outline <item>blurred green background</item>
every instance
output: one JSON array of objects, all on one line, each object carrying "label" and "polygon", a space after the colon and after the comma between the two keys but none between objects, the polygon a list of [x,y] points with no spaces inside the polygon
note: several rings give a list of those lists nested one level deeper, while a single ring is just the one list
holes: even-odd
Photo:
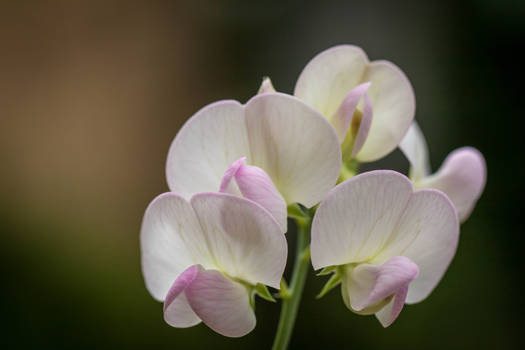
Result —
[{"label": "blurred green background", "polygon": [[[399,65],[411,80],[416,94],[418,120],[427,137],[434,171],[451,150],[467,144],[481,149],[488,163],[488,184],[471,218],[463,225],[458,253],[440,285],[424,303],[406,307],[397,321],[386,330],[373,317],[356,316],[344,308],[339,292],[334,291],[318,302],[314,298],[324,280],[309,278],[290,349],[467,349],[518,349],[522,343],[524,327],[522,287],[524,234],[522,213],[523,177],[523,84],[525,73],[522,64],[525,33],[525,7],[523,1],[310,1],[190,1],[186,2],[92,1],[63,1],[0,1],[0,68],[1,240],[0,349],[270,349],[280,305],[257,301],[257,329],[241,340],[218,336],[203,325],[183,330],[169,327],[162,319],[162,305],[154,301],[146,291],[141,274],[138,235],[143,212],[152,198],[167,189],[163,171],[168,148],[179,127],[199,108],[215,100],[231,98],[246,102],[257,90],[263,76],[270,75],[277,90],[290,93],[301,70],[314,55],[336,44],[349,43],[361,46],[372,59],[387,59]],[[382,161],[367,168],[387,167],[405,172],[408,165],[398,150]],[[288,237],[293,248],[293,232]]]}]

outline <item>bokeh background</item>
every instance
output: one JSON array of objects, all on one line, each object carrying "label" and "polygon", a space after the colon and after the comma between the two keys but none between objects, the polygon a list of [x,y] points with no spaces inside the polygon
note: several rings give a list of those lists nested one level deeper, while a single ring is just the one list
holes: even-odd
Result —
[{"label": "bokeh background", "polygon": [[[277,90],[290,93],[301,70],[314,55],[336,44],[349,43],[361,46],[372,59],[388,59],[400,66],[411,80],[417,99],[417,118],[429,142],[434,171],[451,150],[467,144],[481,149],[488,163],[488,185],[471,218],[463,225],[459,250],[443,281],[424,303],[406,307],[397,321],[386,330],[372,317],[357,316],[346,310],[336,290],[318,302],[314,298],[324,280],[309,278],[290,349],[467,349],[519,349],[524,330],[523,275],[523,135],[523,43],[525,36],[525,7],[522,1],[501,0],[495,1],[257,1],[62,1],[0,1],[0,149],[1,161],[0,234],[0,349],[270,349],[280,306],[259,300],[257,306],[258,325],[253,333],[239,340],[221,337],[202,325],[184,330],[170,328],[162,319],[162,305],[153,300],[144,287],[140,269],[139,230],[143,212],[153,197],[167,190],[164,169],[168,147],[183,122],[202,106],[220,99],[248,100],[257,90],[263,76],[270,75]],[[380,163],[367,168],[386,167],[406,172],[407,162],[398,150]],[[293,247],[293,232],[288,237]]]}]

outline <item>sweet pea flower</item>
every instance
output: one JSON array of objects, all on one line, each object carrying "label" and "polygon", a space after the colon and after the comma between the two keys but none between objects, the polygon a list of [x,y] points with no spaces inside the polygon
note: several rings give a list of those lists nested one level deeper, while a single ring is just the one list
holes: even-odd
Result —
[{"label": "sweet pea flower", "polygon": [[274,215],[284,233],[286,229],[287,205],[299,202],[307,207],[315,205],[336,183],[341,166],[341,153],[337,137],[333,128],[320,113],[295,97],[279,93],[272,93],[270,88],[262,86],[261,92],[244,105],[232,100],[220,101],[206,106],[190,118],[176,136],[169,151],[166,172],[170,190],[188,199],[196,193],[219,191],[239,195],[257,202]]},{"label": "sweet pea flower", "polygon": [[428,153],[428,148],[424,136],[416,122],[414,122],[399,146],[402,151],[410,162],[410,176],[416,188],[434,188],[444,192],[451,200],[455,206],[461,223],[464,222],[470,215],[478,199],[482,194],[486,181],[486,164],[483,156],[477,149],[470,147],[463,147],[455,150],[448,155],[439,170],[433,174],[430,173],[430,165]]},{"label": "sweet pea flower", "polygon": [[333,125],[339,137],[345,162],[353,158],[360,162],[370,162],[385,156],[397,147],[414,118],[415,108],[415,98],[410,82],[402,71],[395,65],[387,61],[376,61],[370,62],[362,49],[351,45],[341,45],[329,49],[319,54],[308,63],[300,75],[295,87],[294,95],[306,102],[322,113]]},{"label": "sweet pea flower", "polygon": [[205,193],[194,195],[189,201],[174,193],[165,193],[154,199],[147,209],[143,221],[141,232],[142,269],[147,289],[155,299],[164,302],[164,320],[172,326],[182,328],[193,326],[201,322],[220,334],[231,337],[239,337],[248,333],[255,327],[256,321],[251,302],[254,291],[267,291],[265,285],[278,289],[286,263],[287,251],[286,240],[278,224],[266,210],[252,201],[236,196],[220,193]]},{"label": "sweet pea flower", "polygon": [[411,304],[419,302],[426,298],[439,282],[455,254],[458,241],[459,223],[454,207],[448,198],[441,192],[433,189],[423,189],[414,191],[410,180],[403,175],[392,171],[380,170],[361,174],[340,184],[331,191],[319,206],[312,224],[311,259],[314,269],[325,268],[324,272],[333,272],[332,287],[341,283],[343,300],[349,309],[360,314],[375,314],[382,325],[387,328],[397,318],[405,303]]}]

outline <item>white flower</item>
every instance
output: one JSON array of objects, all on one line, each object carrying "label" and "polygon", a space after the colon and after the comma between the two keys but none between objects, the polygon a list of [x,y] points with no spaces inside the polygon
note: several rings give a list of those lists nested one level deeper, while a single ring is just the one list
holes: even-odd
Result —
[{"label": "white flower", "polygon": [[167,323],[175,327],[189,327],[203,322],[215,331],[228,337],[237,337],[245,335],[255,327],[256,320],[250,301],[251,294],[262,284],[278,289],[285,266],[287,254],[287,244],[280,227],[268,212],[252,201],[228,194],[218,193],[206,193],[195,195],[189,201],[173,193],[166,193],[159,196],[149,205],[144,217],[141,232],[142,269],[147,288],[154,298],[164,302],[164,317]]},{"label": "white flower", "polygon": [[343,299],[350,309],[360,314],[375,314],[383,326],[388,326],[396,319],[405,303],[416,303],[426,298],[438,283],[454,256],[458,241],[459,224],[455,210],[451,202],[443,193],[431,189],[413,190],[411,181],[399,173],[384,170],[364,173],[342,183],[333,189],[319,206],[313,221],[311,248],[312,263],[315,269],[329,267],[330,272],[335,272],[342,284]]},{"label": "white flower", "polygon": [[303,70],[296,84],[294,95],[305,101],[323,114],[335,128],[342,146],[345,160],[354,158],[361,162],[368,162],[376,160],[386,155],[396,148],[406,132],[414,117],[415,109],[415,99],[411,85],[404,73],[395,65],[387,61],[369,61],[365,53],[359,47],[348,45],[341,45],[329,49],[314,57]]}]

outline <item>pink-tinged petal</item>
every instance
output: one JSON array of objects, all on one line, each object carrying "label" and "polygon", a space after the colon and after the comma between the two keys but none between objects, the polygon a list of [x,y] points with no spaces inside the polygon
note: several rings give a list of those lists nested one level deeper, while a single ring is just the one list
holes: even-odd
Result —
[{"label": "pink-tinged petal", "polygon": [[192,196],[191,203],[199,219],[202,229],[205,233],[210,255],[214,260],[219,270],[223,271],[233,278],[238,278],[254,285],[261,283],[278,289],[286,262],[287,252],[287,243],[281,228],[268,211],[253,201],[224,193],[204,193]]},{"label": "pink-tinged petal", "polygon": [[375,314],[377,319],[379,320],[383,327],[387,327],[391,325],[397,318],[402,310],[404,306],[407,295],[408,289],[408,284],[399,290],[398,291],[390,302]]},{"label": "pink-tinged petal", "polygon": [[265,77],[264,76],[263,81],[258,91],[258,94],[269,93],[277,92],[276,91],[274,87],[269,77]]},{"label": "pink-tinged petal", "polygon": [[273,183],[270,177],[260,168],[254,166],[242,165],[235,174],[235,178],[239,189],[244,197],[257,203],[267,210],[275,219],[279,224],[283,233],[287,232],[287,207],[286,202]]},{"label": "pink-tinged petal", "polygon": [[360,264],[352,270],[348,287],[349,298],[352,309],[360,311],[381,301],[386,298],[396,294],[408,285],[417,276],[419,271],[418,266],[409,259],[403,256],[397,256],[390,259],[382,265],[364,264]]},{"label": "pink-tinged petal", "polygon": [[438,172],[431,176],[421,179],[415,186],[422,188],[434,188],[442,191],[450,198],[457,210],[460,221],[463,222],[468,218],[483,190],[486,182],[486,164],[483,155],[476,149],[469,147],[464,147],[456,150],[448,155]]},{"label": "pink-tinged petal", "polygon": [[368,136],[361,150],[357,153],[356,157],[359,161],[368,162],[376,160],[386,155],[396,148],[402,140],[414,118],[415,110],[415,99],[412,87],[409,81],[405,75],[398,67],[391,63],[386,61],[375,61],[370,63],[361,81],[367,81],[372,83],[367,93],[372,101],[374,115],[371,124]]},{"label": "pink-tinged petal", "polygon": [[404,176],[393,171],[382,170],[363,173],[344,182],[332,189],[320,205],[313,220],[312,229],[311,254],[312,262],[315,269],[336,265],[341,265],[366,261],[378,254],[388,241],[392,231],[406,207],[412,192],[412,183]]},{"label": "pink-tinged petal", "polygon": [[360,151],[364,144],[369,133],[372,121],[373,115],[373,110],[372,103],[369,97],[365,93],[364,100],[364,107],[362,117],[356,137],[354,143],[352,151],[352,158]]},{"label": "pink-tinged petal", "polygon": [[215,191],[219,189],[223,175],[233,161],[246,157],[250,162],[250,150],[247,137],[243,106],[236,101],[220,101],[204,107],[188,120],[178,133],[170,148],[167,161],[166,174],[170,190],[179,194],[188,199],[194,194],[202,192]]},{"label": "pink-tinged petal", "polygon": [[234,195],[243,196],[239,189],[235,180],[235,176],[238,171],[240,167],[244,165],[247,157],[243,157],[235,161],[234,161],[226,171],[223,177],[220,185],[219,192],[232,194]]},{"label": "pink-tinged petal", "polygon": [[241,196],[257,203],[270,212],[281,227],[284,233],[287,231],[287,207],[286,202],[273,183],[270,177],[261,169],[254,166],[245,165],[245,159],[244,157],[234,162],[227,170],[220,185],[220,192]]},{"label": "pink-tinged petal", "polygon": [[148,207],[145,213],[140,234],[142,269],[147,289],[156,300],[163,301],[174,280],[189,266],[199,263],[205,266],[213,266],[210,255],[207,251],[206,238],[202,231],[197,217],[192,207],[184,198],[172,193],[165,193],[154,199]]},{"label": "pink-tinged petal", "polygon": [[252,157],[250,164],[261,168],[269,175],[273,182],[288,204],[297,202],[309,207],[314,205],[320,201],[337,180],[341,165],[341,152],[339,143],[333,127],[316,111],[295,97],[278,93],[256,95],[246,104],[246,121]]},{"label": "pink-tinged petal", "polygon": [[192,283],[201,268],[200,265],[193,265],[188,268],[182,273],[177,278],[171,287],[164,301],[164,319],[171,326],[179,328],[184,328],[193,326],[201,322],[200,318],[195,313],[189,304],[185,294],[184,293],[185,289]]},{"label": "pink-tinged petal", "polygon": [[459,222],[453,204],[442,192],[431,189],[416,190],[411,197],[401,218],[393,231],[388,244],[372,261],[372,263],[381,264],[394,256],[403,255],[419,266],[419,276],[410,284],[406,303],[416,303],[426,298],[436,286],[441,279],[449,265],[456,251],[459,235]]},{"label": "pink-tinged petal", "polygon": [[459,224],[455,209],[451,201],[440,191],[428,189],[413,192],[411,182],[403,175],[390,171],[375,171],[359,175],[339,185],[329,193],[318,209],[313,221],[311,250],[312,262],[315,269],[333,265],[341,265],[366,261],[380,266],[394,256],[406,256],[419,267],[420,274],[410,285],[407,298],[407,303],[415,303],[427,297],[440,280],[454,256],[458,242]]},{"label": "pink-tinged petal", "polygon": [[344,98],[339,107],[331,119],[331,122],[341,143],[343,142],[346,136],[348,131],[356,109],[359,102],[363,97],[370,86],[369,82],[357,86],[348,92],[348,93]]},{"label": "pink-tinged petal", "polygon": [[417,181],[430,174],[430,165],[428,155],[428,148],[424,136],[417,123],[414,121],[409,128],[406,134],[400,144],[399,147],[409,161],[411,166],[410,169],[410,177],[413,181]]},{"label": "pink-tinged petal", "polygon": [[313,58],[306,66],[300,75],[295,87],[294,95],[309,104],[317,110],[321,112],[326,118],[330,119],[336,112],[347,93],[362,82],[367,80],[362,80],[366,67],[369,61],[366,55],[361,48],[350,45],[336,46],[322,52]]},{"label": "pink-tinged petal", "polygon": [[217,270],[200,270],[192,282],[186,288],[185,293],[189,303],[194,311],[206,325],[218,333],[230,337],[241,337],[252,331],[256,325],[256,321],[254,313],[250,305],[248,290],[242,285],[227,278]]}]

